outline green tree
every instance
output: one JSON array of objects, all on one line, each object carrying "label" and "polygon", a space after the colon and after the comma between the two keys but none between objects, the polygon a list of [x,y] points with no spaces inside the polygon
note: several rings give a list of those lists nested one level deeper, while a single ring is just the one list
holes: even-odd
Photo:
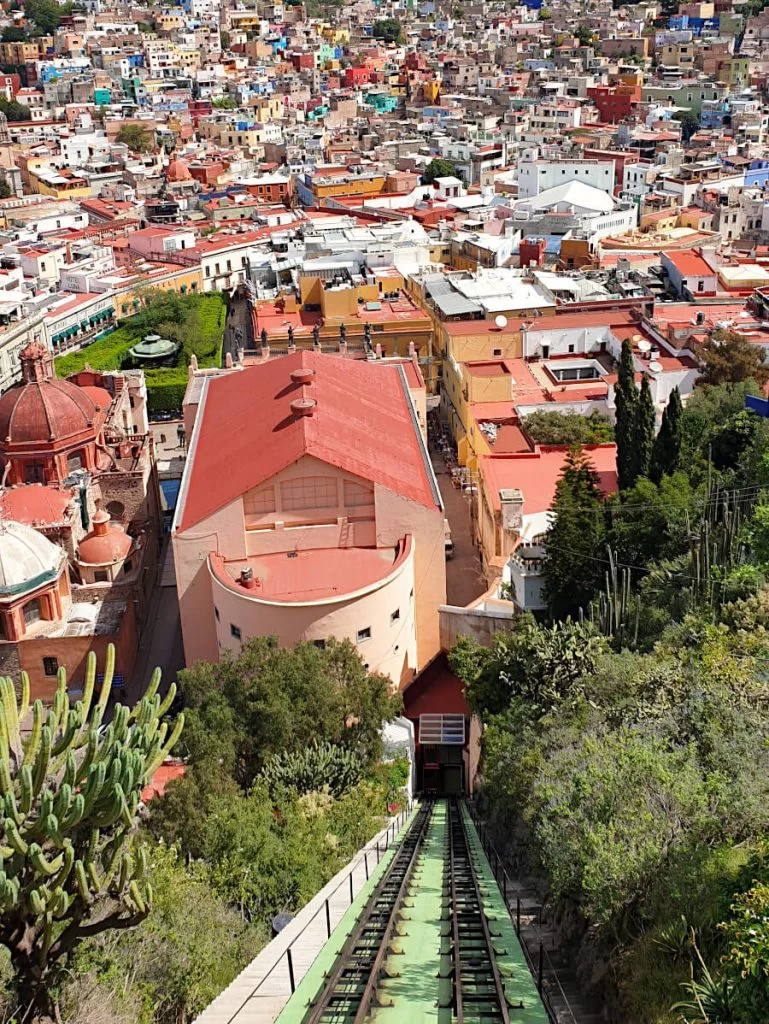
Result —
[{"label": "green tree", "polygon": [[227,96],[215,99],[212,104],[213,108],[218,109],[236,109],[238,105],[237,101],[232,97]]},{"label": "green tree", "polygon": [[635,413],[634,434],[634,465],[633,469],[635,478],[648,475],[655,438],[655,410],[651,394],[648,374],[644,374]]},{"label": "green tree", "polygon": [[117,133],[116,142],[127,145],[132,152],[139,153],[144,153],[149,151],[153,146],[153,139],[151,134],[147,129],[140,125],[136,124],[124,124]]},{"label": "green tree", "polygon": [[674,115],[674,119],[680,122],[682,127],[682,137],[684,142],[688,142],[691,137],[700,129],[700,119],[696,113],[689,109],[677,111]]},{"label": "green tree", "polygon": [[24,28],[13,26],[7,26],[3,29],[2,36],[2,42],[24,42],[27,38],[27,34]]},{"label": "green tree", "polygon": [[4,180],[0,180],[0,199],[8,199],[11,195],[11,189],[9,184]]},{"label": "green tree", "polygon": [[584,24],[580,24],[574,34],[580,46],[591,46],[594,36],[593,30],[588,26]]},{"label": "green tree", "polygon": [[120,993],[120,1006],[131,1013],[130,1019],[139,1023],[190,1021],[207,1006],[254,956],[269,937],[267,927],[250,924],[235,907],[230,907],[214,889],[208,867],[199,862],[186,866],[177,848],[156,844],[149,848],[147,871],[153,890],[152,914],[133,930],[125,933],[113,932],[105,933],[85,943],[76,957],[75,971],[78,975],[97,979],[104,992]]},{"label": "green tree", "polygon": [[456,166],[452,161],[441,158],[433,158],[426,166],[422,176],[422,180],[424,184],[432,184],[436,178],[447,177],[460,177],[457,173]]},{"label": "green tree", "polygon": [[127,844],[135,825],[143,788],[178,739],[183,723],[181,716],[167,739],[168,725],[159,723],[175,697],[173,683],[162,703],[157,691],[161,673],[156,672],[146,695],[133,711],[117,704],[110,724],[101,732],[114,670],[114,648],[110,645],[99,700],[92,705],[96,674],[96,655],[89,653],[82,700],[70,707],[65,670],[60,671],[53,707],[46,715],[40,699],[33,704],[31,733],[23,736],[20,725],[29,712],[29,679],[22,673],[20,703],[10,679],[0,679],[0,830],[3,834],[1,890],[0,943],[8,950],[16,975],[21,1005],[30,1016],[55,1012],[55,990],[76,948],[86,939],[111,929],[126,929],[139,923],[148,915],[153,895],[146,882],[146,858],[141,848],[130,850]]},{"label": "green tree", "polygon": [[481,647],[473,638],[461,637],[449,655],[452,669],[466,684],[466,696],[471,709],[485,720],[490,716],[502,713],[515,701],[522,701],[528,714],[537,718],[549,712],[561,702],[571,696],[578,681],[594,671],[602,654],[608,650],[605,639],[597,633],[592,624],[568,621],[550,626],[538,625],[530,614],[523,614],[516,619],[512,631],[495,634],[490,647]]},{"label": "green tree", "polygon": [[27,20],[32,22],[39,30],[37,34],[52,35],[58,27],[63,17],[71,13],[71,4],[60,4],[55,0],[24,0],[24,9]]},{"label": "green tree", "polygon": [[614,431],[609,419],[594,410],[587,418],[577,413],[567,413],[543,411],[537,411],[526,418],[524,425],[527,433],[536,443],[551,445],[594,444],[611,443],[614,439]]},{"label": "green tree", "polygon": [[637,463],[635,451],[636,435],[636,419],[639,397],[635,382],[635,369],[631,343],[625,338],[622,345],[617,381],[615,387],[615,408],[616,412],[615,433],[617,449],[617,465],[618,483],[620,490],[631,487],[637,477],[636,468]]},{"label": "green tree", "polygon": [[398,44],[402,43],[404,39],[400,21],[394,18],[388,18],[379,20],[374,22],[372,33],[373,37],[389,44],[391,43]]},{"label": "green tree", "polygon": [[312,643],[299,643],[293,649],[280,648],[274,638],[259,637],[248,640],[238,655],[225,654],[217,664],[199,663],[181,673],[179,679],[188,713],[183,746],[193,764],[220,763],[242,784],[248,786],[272,754],[308,746],[315,740],[339,744],[358,753],[368,766],[381,750],[381,724],[395,717],[400,709],[400,697],[392,694],[388,678],[368,672],[354,646],[348,641],[329,640],[323,650]]},{"label": "green tree", "polygon": [[703,372],[699,380],[703,384],[716,385],[753,381],[760,387],[769,380],[769,366],[765,361],[765,350],[759,345],[754,345],[739,333],[727,330],[718,330],[708,340],[702,348]]},{"label": "green tree", "polygon": [[575,614],[582,608],[586,609],[602,584],[605,568],[599,554],[604,550],[603,502],[597,475],[587,455],[580,448],[572,448],[567,455],[561,477],[558,482],[552,511],[553,521],[545,537],[544,544],[547,556],[544,567],[545,590],[551,614],[558,620]]},{"label": "green tree", "polygon": [[683,408],[678,387],[675,387],[671,393],[662,417],[661,428],[655,439],[652,454],[649,472],[650,478],[658,485],[664,475],[670,475],[676,472],[679,467],[682,439],[682,426]]},{"label": "green tree", "polygon": [[31,120],[31,113],[30,108],[26,105],[13,100],[9,101],[4,98],[0,98],[0,110],[7,118],[10,122],[19,121]]}]

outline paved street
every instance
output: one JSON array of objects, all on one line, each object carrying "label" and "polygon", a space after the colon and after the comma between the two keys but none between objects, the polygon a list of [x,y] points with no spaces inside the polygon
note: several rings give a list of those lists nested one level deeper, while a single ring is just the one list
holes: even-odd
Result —
[{"label": "paved street", "polygon": [[[130,704],[135,703],[146,689],[152,673],[156,667],[160,667],[162,672],[161,692],[165,693],[170,682],[176,678],[177,673],[184,665],[183,648],[176,586],[156,586],[153,596],[146,627],[139,650],[132,680],[127,683],[126,696]],[[170,537],[166,535],[161,560],[162,567]]]},{"label": "paved street", "polygon": [[431,459],[444,504],[444,513],[449,522],[454,546],[454,557],[446,561],[447,573],[447,600],[449,604],[464,607],[485,592],[487,586],[478,555],[472,542],[470,516],[468,500],[462,496],[461,490],[453,485],[439,451],[431,450]]},{"label": "paved street", "polygon": [[231,300],[227,322],[224,333],[223,348],[223,363],[228,352],[232,355],[233,361],[237,361],[237,352],[239,348],[253,348],[252,328],[248,303],[245,299],[236,297]]}]

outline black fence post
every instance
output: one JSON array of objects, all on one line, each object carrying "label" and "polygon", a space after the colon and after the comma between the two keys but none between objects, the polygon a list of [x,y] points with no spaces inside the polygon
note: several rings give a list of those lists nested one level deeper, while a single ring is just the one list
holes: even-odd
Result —
[{"label": "black fence post", "polygon": [[351,904],[354,900],[353,889],[353,873],[351,870],[349,877],[350,900]]},{"label": "black fence post", "polygon": [[377,858],[377,864],[379,864],[380,858],[380,847],[379,842],[378,840],[376,844]]},{"label": "black fence post", "polygon": [[364,852],[364,861],[365,867],[366,881],[370,880],[369,879],[369,871],[367,857],[367,852]]},{"label": "black fence post", "polygon": [[538,979],[537,983],[539,992],[542,993],[543,981],[544,953],[543,943],[541,941],[539,945],[538,970]]},{"label": "black fence post", "polygon": [[506,908],[507,906],[507,873],[505,869],[503,872],[503,897]]},{"label": "black fence post", "polygon": [[327,937],[330,938],[331,936],[331,929],[330,910],[329,901],[327,898],[325,901],[325,909],[327,929]]},{"label": "black fence post", "polygon": [[517,897],[516,902],[516,930],[518,935],[520,936],[521,924],[520,925],[521,909],[521,904],[520,897]]},{"label": "black fence post", "polygon": [[292,952],[290,947],[288,947],[287,952],[288,967],[289,973],[290,988],[292,995],[295,991],[295,982],[293,965]]}]

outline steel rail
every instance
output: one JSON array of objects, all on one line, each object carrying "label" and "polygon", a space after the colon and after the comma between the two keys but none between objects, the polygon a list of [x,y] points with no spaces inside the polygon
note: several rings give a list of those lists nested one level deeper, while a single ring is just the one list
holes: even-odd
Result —
[{"label": "steel rail", "polygon": [[[334,966],[318,996],[304,1019],[302,1024],[322,1024],[327,1014],[335,1021],[340,1019],[340,1013],[333,1008],[334,1001],[359,1002],[353,1021],[358,1024],[367,1016],[396,922],[396,915],[401,906],[432,812],[432,803],[423,805],[387,869],[373,891],[338,956]],[[382,930],[376,953],[370,965],[360,964],[355,949],[365,940],[367,931],[381,909],[379,905],[383,899],[390,909],[385,908],[386,920],[370,929],[376,938],[376,930]],[[350,970],[354,972],[367,973],[366,982],[360,995],[350,991],[350,986],[355,984],[354,980],[347,981],[344,974]],[[402,875],[397,891],[388,898],[387,887],[393,882],[397,883],[398,875]],[[351,1010],[342,1015],[350,1020]]]},{"label": "steel rail", "polygon": [[[476,870],[474,865],[466,828],[461,810],[456,801],[451,800],[449,823],[452,908],[454,947],[453,953],[454,965],[454,987],[455,1009],[457,1024],[463,1024],[465,1009],[465,995],[470,994],[463,991],[464,979],[469,971],[477,979],[477,971],[472,970],[477,966],[486,969],[490,972],[497,1008],[481,1015],[504,1024],[510,1024],[509,1009],[488,923]],[[478,963],[477,955],[471,958],[477,963],[468,963],[465,969],[462,954],[461,931],[459,927],[459,906],[457,900],[455,870],[458,855],[454,845],[458,839],[461,844],[460,859],[464,860],[471,885],[470,893],[474,900],[472,910],[480,925],[486,956],[486,964]],[[477,1014],[468,1011],[473,1019],[477,1018]]]}]

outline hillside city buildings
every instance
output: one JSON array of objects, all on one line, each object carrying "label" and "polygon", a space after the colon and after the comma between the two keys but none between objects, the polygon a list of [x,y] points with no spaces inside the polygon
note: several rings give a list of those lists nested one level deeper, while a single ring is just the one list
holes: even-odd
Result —
[{"label": "hillside city buildings", "polygon": [[[360,0],[338,8],[302,3],[189,0],[176,6],[88,0],[44,35],[18,9],[3,14],[0,66],[0,667],[5,675],[28,670],[36,695],[50,697],[61,666],[77,688],[87,647],[116,642],[118,679],[129,679],[154,629],[159,580],[176,587],[185,661],[215,660],[257,634],[283,643],[348,638],[370,668],[387,675],[421,714],[464,711],[442,652],[464,631],[486,640],[520,610],[543,611],[542,543],[566,447],[535,444],[526,422],[536,411],[614,417],[617,362],[624,341],[632,346],[638,384],[647,375],[658,418],[675,387],[686,401],[701,371],[701,348],[716,331],[735,330],[761,349],[769,348],[769,57],[769,9],[736,0],[585,4]],[[105,342],[160,290],[180,297],[221,293],[228,299],[221,365],[182,367],[173,425],[154,429],[147,416],[152,374],[118,365],[58,380],[55,358]],[[609,442],[587,448],[605,494],[616,489],[615,449]]]}]

